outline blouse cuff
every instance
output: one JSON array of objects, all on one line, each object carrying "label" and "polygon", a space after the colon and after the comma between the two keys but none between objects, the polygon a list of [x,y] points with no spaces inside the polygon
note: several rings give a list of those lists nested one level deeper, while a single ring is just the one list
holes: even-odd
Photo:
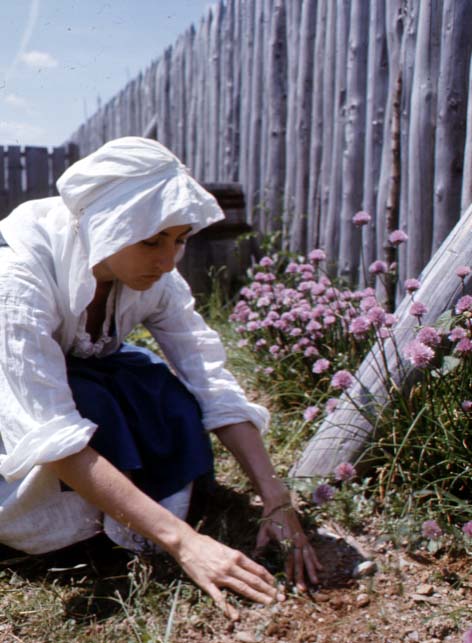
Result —
[{"label": "blouse cuff", "polygon": [[82,418],[76,413],[71,416],[63,416],[55,419],[29,432],[18,442],[11,453],[0,455],[0,474],[9,482],[22,478],[28,474],[34,466],[62,459],[80,451],[88,444],[97,426],[89,421]]}]

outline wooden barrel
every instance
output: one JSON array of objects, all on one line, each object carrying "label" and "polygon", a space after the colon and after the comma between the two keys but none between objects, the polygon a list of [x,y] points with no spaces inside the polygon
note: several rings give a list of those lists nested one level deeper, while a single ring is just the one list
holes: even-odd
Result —
[{"label": "wooden barrel", "polygon": [[185,254],[178,267],[181,273],[191,286],[193,293],[197,296],[209,294],[216,278],[225,296],[232,296],[241,285],[243,276],[249,266],[254,243],[252,238],[240,239],[241,235],[250,233],[252,229],[246,220],[245,203],[244,193],[240,184],[236,183],[203,183],[203,187],[209,192],[214,195],[225,214],[225,219],[210,226],[189,239]]}]

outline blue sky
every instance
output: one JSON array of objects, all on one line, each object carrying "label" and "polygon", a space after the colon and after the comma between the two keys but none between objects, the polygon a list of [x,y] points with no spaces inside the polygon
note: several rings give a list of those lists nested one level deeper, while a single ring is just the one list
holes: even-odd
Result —
[{"label": "blue sky", "polygon": [[0,22],[2,26],[0,45],[0,145],[60,145],[89,116],[97,109],[98,97],[104,103],[123,88],[125,84],[143,70],[183,33],[193,23],[197,26],[202,16],[206,15],[213,3],[205,0],[0,0]]}]

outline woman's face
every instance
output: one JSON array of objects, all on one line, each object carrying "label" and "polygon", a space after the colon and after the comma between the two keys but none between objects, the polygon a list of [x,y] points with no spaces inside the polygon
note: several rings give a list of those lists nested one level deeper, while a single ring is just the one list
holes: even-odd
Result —
[{"label": "woman's face", "polygon": [[187,225],[168,227],[150,238],[124,248],[102,261],[93,268],[94,275],[98,282],[118,280],[130,288],[141,291],[150,288],[164,273],[169,272],[175,267],[177,253],[185,246],[188,235],[191,231],[191,226]]}]

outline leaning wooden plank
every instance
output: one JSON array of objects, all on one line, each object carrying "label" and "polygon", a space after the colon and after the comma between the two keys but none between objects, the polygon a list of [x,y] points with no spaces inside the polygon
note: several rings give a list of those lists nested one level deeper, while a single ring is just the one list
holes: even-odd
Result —
[{"label": "leaning wooden plank", "polygon": [[[291,475],[295,477],[326,475],[331,473],[340,462],[362,463],[362,456],[370,442],[375,430],[375,419],[372,423],[358,408],[373,414],[388,404],[388,393],[385,383],[387,378],[380,349],[376,345],[363,361],[356,374],[356,384],[349,390],[349,396],[343,394],[336,410],[325,418],[299,460],[292,469]],[[431,324],[462,295],[462,283],[455,273],[454,267],[472,264],[472,247],[470,240],[472,229],[472,205],[456,225],[426,267],[421,277],[421,288],[416,292],[415,300],[424,303],[428,309],[422,320],[423,324]],[[405,363],[400,364],[402,349],[413,337],[417,320],[409,314],[411,298],[406,296],[396,311],[398,322],[392,339],[386,341],[383,349],[391,378],[398,386],[404,374],[409,377],[413,370]]]}]

